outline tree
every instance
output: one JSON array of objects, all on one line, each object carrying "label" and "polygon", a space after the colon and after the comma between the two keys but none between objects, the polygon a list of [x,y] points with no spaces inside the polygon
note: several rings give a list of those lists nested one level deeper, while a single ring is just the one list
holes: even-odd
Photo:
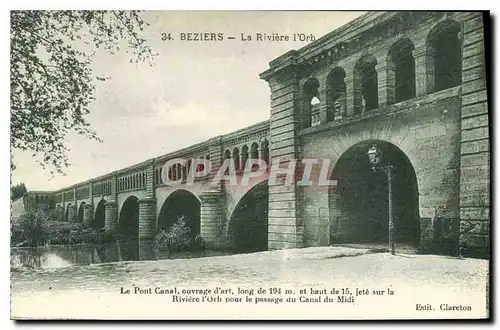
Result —
[{"label": "tree", "polygon": [[[56,171],[62,173],[69,164],[64,140],[68,132],[73,130],[82,135],[100,141],[86,119],[92,101],[96,83],[110,78],[96,75],[92,72],[90,65],[96,50],[101,49],[112,54],[118,52],[126,43],[125,52],[131,55],[130,62],[148,62],[152,66],[155,55],[141,32],[150,24],[141,19],[139,11],[11,11],[11,65],[10,69],[11,87],[11,147],[17,149],[31,151],[38,162],[52,173]],[[16,168],[11,160],[11,169]]]},{"label": "tree", "polygon": [[23,214],[20,217],[17,221],[13,223],[11,221],[11,244],[14,246],[36,246],[45,244],[49,237],[49,227],[47,222],[48,220],[47,215],[40,211],[31,211]]},{"label": "tree", "polygon": [[11,187],[11,200],[14,201],[24,196],[24,195],[27,191],[27,189],[24,183],[18,183],[20,184]]}]

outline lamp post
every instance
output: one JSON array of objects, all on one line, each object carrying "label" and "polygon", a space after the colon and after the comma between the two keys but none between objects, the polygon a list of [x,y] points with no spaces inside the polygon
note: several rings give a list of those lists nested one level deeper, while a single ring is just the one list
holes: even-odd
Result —
[{"label": "lamp post", "polygon": [[389,164],[384,165],[380,165],[382,157],[382,152],[377,146],[373,145],[368,151],[367,153],[369,160],[372,165],[372,171],[382,170],[387,175],[388,181],[388,206],[389,228],[389,249],[392,255],[396,254],[395,253],[394,234],[394,224],[392,212],[392,171],[393,165]]}]

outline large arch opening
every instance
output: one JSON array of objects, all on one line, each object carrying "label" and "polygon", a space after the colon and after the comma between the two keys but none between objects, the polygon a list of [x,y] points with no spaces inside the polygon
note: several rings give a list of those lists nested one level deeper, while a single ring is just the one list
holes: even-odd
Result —
[{"label": "large arch opening", "polygon": [[234,168],[237,172],[240,168],[240,157],[239,150],[236,146],[233,150],[233,156]]},{"label": "large arch opening", "polygon": [[84,202],[83,201],[80,205],[79,210],[78,208],[77,221],[79,223],[83,223],[84,213],[84,207],[86,203]]},{"label": "large arch opening", "polygon": [[119,233],[127,240],[138,240],[139,222],[139,207],[138,198],[135,196],[129,196],[125,201],[120,211],[119,220]]},{"label": "large arch opening", "polygon": [[304,128],[311,127],[314,121],[313,118],[317,109],[319,109],[318,98],[318,92],[320,87],[319,82],[316,78],[313,77],[306,80],[302,88],[301,97],[301,112],[300,117],[301,127]]},{"label": "large arch opening", "polygon": [[412,247],[417,247],[420,242],[420,224],[418,208],[418,186],[415,171],[407,156],[398,148],[392,144],[379,140],[369,140],[357,144],[348,149],[340,158],[336,164],[332,175],[339,179],[337,188],[329,192],[330,225],[331,230],[330,237],[333,243],[387,244],[389,227],[388,180],[386,173],[380,170],[374,172],[366,154],[371,146],[376,145],[382,152],[382,163],[393,165],[392,174],[392,205],[394,224],[395,240],[396,244]]},{"label": "large arch opening", "polygon": [[354,69],[354,110],[356,114],[360,114],[370,110],[378,108],[378,77],[376,69],[377,61],[373,55],[365,55],[356,62]]},{"label": "large arch opening", "polygon": [[427,62],[428,70],[434,73],[434,84],[430,86],[428,92],[435,92],[460,85],[462,80],[462,43],[460,35],[461,31],[459,23],[453,20],[444,20],[435,26],[430,32],[427,38]]},{"label": "large arch opening", "polygon": [[193,238],[200,233],[200,218],[201,204],[198,198],[190,192],[186,190],[180,189],[171,194],[165,201],[163,204],[158,217],[158,230],[162,229],[168,231],[175,222],[183,215],[187,225],[191,230],[191,234]]},{"label": "large arch opening", "polygon": [[415,61],[413,56],[413,52],[415,48],[411,40],[405,38],[399,40],[392,45],[388,53],[388,63],[392,64],[392,67],[387,69],[388,71],[388,75],[386,84],[388,89],[393,89],[393,99],[388,101],[398,103],[415,97],[416,93],[415,66]]},{"label": "large arch opening", "polygon": [[232,248],[235,252],[244,253],[260,251],[268,250],[268,184],[265,180],[264,182],[258,184],[249,190],[238,203],[230,219],[229,236]]},{"label": "large arch opening", "polygon": [[100,200],[96,208],[94,218],[91,224],[91,227],[96,229],[103,228],[104,228],[105,224],[105,205],[106,201],[104,199]]},{"label": "large arch opening", "polygon": [[346,74],[343,68],[339,67],[336,67],[328,74],[327,79],[327,121],[335,120],[335,118],[340,119],[345,115],[346,109],[346,86],[345,81]]}]

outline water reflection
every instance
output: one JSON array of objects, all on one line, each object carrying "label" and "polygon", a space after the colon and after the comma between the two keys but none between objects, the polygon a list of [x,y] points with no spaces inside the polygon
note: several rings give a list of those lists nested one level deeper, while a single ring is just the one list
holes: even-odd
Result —
[{"label": "water reflection", "polygon": [[127,261],[160,260],[163,259],[183,259],[227,255],[234,254],[229,251],[219,251],[211,250],[195,251],[175,252],[159,251],[155,249],[152,241],[146,240],[138,241],[118,241],[113,243],[96,245],[91,244],[85,245],[67,245],[49,246],[29,248],[11,248],[11,268],[57,268],[114,262]]}]

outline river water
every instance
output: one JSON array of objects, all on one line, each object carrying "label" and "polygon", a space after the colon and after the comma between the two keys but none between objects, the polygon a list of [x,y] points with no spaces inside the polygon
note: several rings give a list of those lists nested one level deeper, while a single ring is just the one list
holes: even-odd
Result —
[{"label": "river water", "polygon": [[155,249],[152,241],[118,241],[113,243],[101,244],[59,245],[38,247],[20,248],[11,248],[11,269],[23,269],[30,268],[35,269],[44,268],[62,268],[76,266],[81,266],[114,262],[129,261],[163,260],[166,259],[186,259],[215,256],[230,255],[235,253],[228,251],[209,250],[176,252],[159,251]]}]

